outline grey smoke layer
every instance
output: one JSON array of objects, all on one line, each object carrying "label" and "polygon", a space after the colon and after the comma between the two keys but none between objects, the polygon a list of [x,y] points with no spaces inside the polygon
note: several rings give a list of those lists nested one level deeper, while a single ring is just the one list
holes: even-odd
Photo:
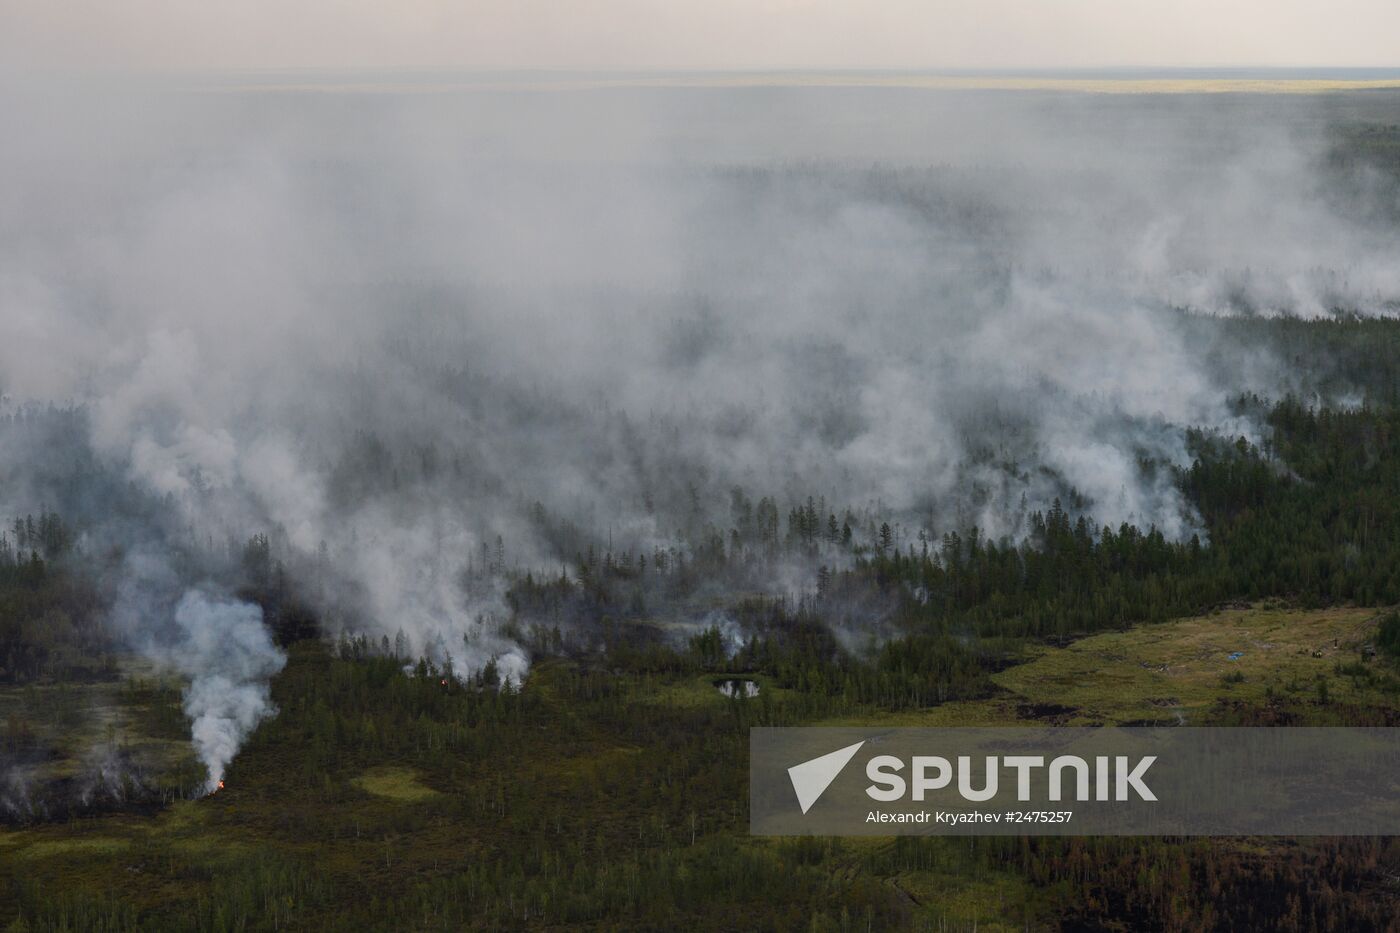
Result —
[{"label": "grey smoke layer", "polygon": [[[85,402],[91,451],[172,512],[160,524],[194,543],[268,533],[332,628],[395,636],[466,673],[495,660],[508,678],[524,677],[529,659],[504,628],[509,572],[562,567],[587,543],[640,550],[681,545],[728,524],[731,487],[787,505],[812,497],[894,518],[904,538],[979,525],[992,536],[1019,536],[1026,512],[1064,496],[1100,522],[1154,525],[1177,540],[1202,531],[1166,468],[1189,463],[1185,427],[1255,436],[1227,403],[1238,390],[1285,391],[1289,372],[1256,347],[1203,347],[1182,314],[1394,314],[1400,297],[1395,186],[1367,168],[1327,169],[1334,124],[1395,119],[1394,97],[1110,98],[826,89],[674,90],[543,93],[205,93],[32,85],[0,96],[0,322],[0,389],[12,399]],[[212,778],[267,707],[266,680],[281,664],[251,609],[194,594],[178,603],[175,659],[194,680],[187,703]],[[157,644],[157,630],[135,620],[132,639]],[[811,587],[810,567],[775,585]],[[22,482],[5,495],[33,509]]]}]

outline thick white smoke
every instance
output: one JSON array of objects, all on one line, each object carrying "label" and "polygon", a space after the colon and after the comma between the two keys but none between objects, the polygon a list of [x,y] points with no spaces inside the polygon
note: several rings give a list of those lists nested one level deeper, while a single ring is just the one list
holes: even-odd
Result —
[{"label": "thick white smoke", "polygon": [[[260,721],[276,713],[270,694],[270,681],[286,664],[286,654],[272,641],[259,606],[229,596],[212,586],[189,585],[184,578],[191,574],[176,569],[182,559],[167,549],[165,542],[135,541],[102,543],[131,548],[117,567],[111,628],[134,650],[164,670],[173,670],[184,678],[183,710],[190,721],[194,751],[207,771],[206,792],[215,790],[246,737]],[[103,533],[114,536],[118,530],[108,526]],[[134,537],[142,529],[130,529]]]},{"label": "thick white smoke", "polygon": [[196,753],[208,771],[207,793],[220,787],[227,767],[250,732],[262,720],[276,713],[270,697],[269,682],[286,664],[286,655],[273,644],[263,623],[262,610],[256,605],[222,598],[197,590],[187,591],[173,610],[178,636],[168,647],[167,661],[189,680],[184,695],[184,709],[191,722],[191,732]]}]

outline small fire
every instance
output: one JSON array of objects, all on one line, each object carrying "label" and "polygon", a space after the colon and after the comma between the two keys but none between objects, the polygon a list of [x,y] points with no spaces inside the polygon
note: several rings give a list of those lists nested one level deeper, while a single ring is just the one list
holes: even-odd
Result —
[{"label": "small fire", "polygon": [[225,782],[221,779],[217,784],[216,790],[222,790],[225,786]]}]

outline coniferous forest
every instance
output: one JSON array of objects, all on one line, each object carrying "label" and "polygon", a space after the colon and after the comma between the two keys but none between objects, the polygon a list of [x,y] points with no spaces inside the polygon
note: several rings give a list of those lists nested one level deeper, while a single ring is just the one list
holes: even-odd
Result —
[{"label": "coniferous forest", "polygon": [[1400,930],[1400,843],[1393,837],[765,837],[749,833],[749,733],[756,726],[1400,726],[1400,91],[1298,78],[1260,89],[1229,75],[1192,90],[1133,74],[967,87],[918,81],[495,78],[481,86],[440,77],[252,73],[168,82],[43,83],[0,96],[0,360],[0,928],[8,931],[301,930]]},{"label": "coniferous forest", "polygon": [[[1300,691],[1205,710],[1201,723],[1394,725],[1400,713],[1400,615],[1384,608],[1400,602],[1400,419],[1383,399],[1344,409],[1244,396],[1233,403],[1269,425],[1260,443],[1203,433],[1191,436],[1193,460],[1171,478],[1203,516],[1203,532],[1173,542],[1153,527],[1103,526],[1065,501],[1027,512],[1023,537],[992,539],[976,527],[913,535],[876,512],[807,496],[788,501],[731,490],[729,527],[709,527],[693,546],[614,551],[593,540],[560,569],[511,567],[506,538],[473,556],[462,586],[502,576],[514,637],[530,651],[531,673],[518,683],[491,663],[466,675],[405,649],[404,637],[326,636],[266,534],[191,554],[261,609],[288,662],[271,684],[277,715],[258,726],[228,772],[229,789],[201,799],[196,765],[143,761],[143,737],[113,740],[119,762],[5,797],[14,837],[30,854],[7,859],[6,899],[15,929],[314,928],[349,926],[436,928],[595,925],[710,928],[1048,926],[1264,929],[1388,929],[1395,916],[1397,849],[1387,838],[1278,841],[1155,839],[895,839],[878,845],[838,839],[763,842],[746,837],[746,729],[752,725],[860,721],[990,701],[1005,692],[993,678],[1036,647],[1220,612],[1221,607],[1278,605],[1299,616],[1337,606],[1377,607],[1375,630]],[[0,541],[7,757],[49,754],[43,721],[66,707],[77,717],[89,690],[105,690],[139,735],[177,740],[188,733],[177,681],[122,668],[123,649],[104,624],[102,566],[115,558],[85,549],[82,530],[53,511],[14,518]],[[734,594],[788,560],[816,568],[799,592],[712,599],[717,580]],[[5,432],[49,432],[83,419],[81,410],[20,411],[6,420]],[[658,614],[703,605],[716,621],[679,640],[657,627]],[[1368,342],[1388,329],[1331,322],[1313,325],[1325,341],[1340,327]],[[756,697],[723,698],[714,687],[728,677],[759,683]],[[1031,696],[1015,722],[1053,717]],[[860,614],[879,616],[881,637],[859,629]],[[540,505],[532,519],[551,528],[556,520]]]}]

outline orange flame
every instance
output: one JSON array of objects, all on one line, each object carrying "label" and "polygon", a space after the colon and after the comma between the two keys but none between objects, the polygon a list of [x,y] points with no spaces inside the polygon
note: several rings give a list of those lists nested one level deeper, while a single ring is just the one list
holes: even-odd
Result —
[{"label": "orange flame", "polygon": [[224,780],[219,780],[217,786],[216,790],[222,790],[225,786]]}]

